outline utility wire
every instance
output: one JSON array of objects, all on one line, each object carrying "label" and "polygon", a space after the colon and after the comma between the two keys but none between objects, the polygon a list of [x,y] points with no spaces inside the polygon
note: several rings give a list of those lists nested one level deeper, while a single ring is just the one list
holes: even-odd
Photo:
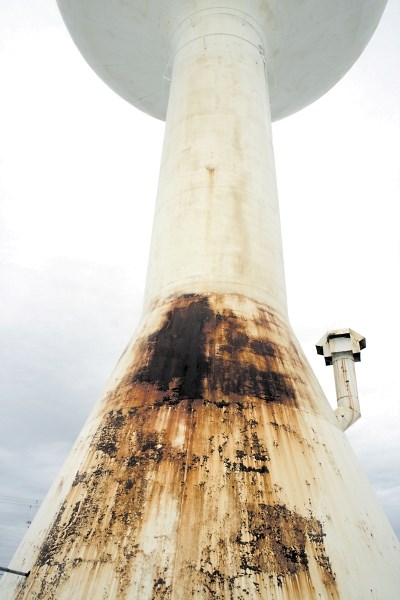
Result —
[{"label": "utility wire", "polygon": [[32,507],[37,507],[40,505],[41,501],[37,499],[34,499],[36,500],[26,498],[11,496],[4,495],[0,495],[0,503],[6,504],[10,504],[14,505]]}]

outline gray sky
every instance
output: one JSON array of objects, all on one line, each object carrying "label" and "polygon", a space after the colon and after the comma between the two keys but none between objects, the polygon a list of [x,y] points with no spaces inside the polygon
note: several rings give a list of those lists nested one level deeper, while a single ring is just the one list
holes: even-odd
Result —
[{"label": "gray sky", "polygon": [[[43,498],[140,318],[164,124],[131,108],[103,84],[80,57],[59,16],[55,0],[1,0],[0,9],[0,392],[2,411],[0,425],[0,565],[7,564],[35,511],[35,504]],[[321,100],[294,116],[273,125],[291,323],[329,399],[334,403],[333,373],[315,353],[315,344],[328,328],[351,327],[367,337],[367,347],[356,370],[363,417],[348,433],[353,447],[398,535],[400,531],[400,408],[397,347],[400,331],[399,307],[400,221],[400,6],[397,0],[389,0],[385,15],[371,43],[347,76]]]}]

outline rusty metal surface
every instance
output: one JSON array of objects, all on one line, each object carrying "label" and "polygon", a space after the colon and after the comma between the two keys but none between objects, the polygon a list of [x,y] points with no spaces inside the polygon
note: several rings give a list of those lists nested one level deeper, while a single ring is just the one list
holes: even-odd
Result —
[{"label": "rusty metal surface", "polygon": [[[331,551],[336,528],[343,529],[342,516],[336,509],[337,496],[328,493],[347,475],[336,458],[311,423],[322,422],[336,434],[342,435],[287,325],[268,310],[243,298],[190,295],[173,299],[166,305],[153,310],[134,344],[126,350],[116,371],[116,385],[112,385],[96,410],[94,435],[52,522],[43,522],[27,581],[20,581],[12,599],[53,599],[76,598],[134,599],[231,598],[299,599],[342,598],[343,582],[336,571],[338,554]],[[367,535],[355,529],[356,521],[345,525],[349,534],[363,540]]]}]

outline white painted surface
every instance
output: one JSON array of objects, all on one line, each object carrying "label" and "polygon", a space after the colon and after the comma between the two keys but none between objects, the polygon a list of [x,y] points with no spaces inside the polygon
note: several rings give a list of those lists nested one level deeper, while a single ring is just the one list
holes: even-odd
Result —
[{"label": "white painted surface", "polygon": [[235,15],[204,14],[184,24],[177,43],[160,176],[145,296],[145,309],[173,294],[194,293],[239,293],[267,304],[282,314],[286,314],[286,301],[276,180],[262,39],[252,25]]},{"label": "white painted surface", "polygon": [[357,387],[354,359],[351,352],[342,352],[340,353],[334,353],[332,361],[334,373],[335,385],[338,406],[335,413],[341,428],[345,430],[356,422],[361,417],[360,406]]},{"label": "white painted surface", "polygon": [[366,342],[365,337],[350,329],[338,329],[326,333],[316,346],[318,354],[323,354],[327,365],[332,364],[333,368],[337,403],[335,414],[340,427],[343,431],[347,429],[357,421],[361,416],[355,368],[355,361],[359,362],[361,359],[360,353],[366,346]]},{"label": "white painted surface", "polygon": [[377,25],[387,0],[263,0],[259,1],[231,0],[222,3],[218,0],[136,0],[132,2],[117,2],[110,0],[58,0],[58,4],[73,39],[87,61],[104,81],[120,95],[140,109],[160,119],[165,119],[169,90],[170,54],[170,40],[181,22],[202,10],[212,8],[224,9],[228,7],[251,15],[268,34],[268,65],[272,120],[279,119],[305,107],[330,89],[348,70],[364,49]]}]

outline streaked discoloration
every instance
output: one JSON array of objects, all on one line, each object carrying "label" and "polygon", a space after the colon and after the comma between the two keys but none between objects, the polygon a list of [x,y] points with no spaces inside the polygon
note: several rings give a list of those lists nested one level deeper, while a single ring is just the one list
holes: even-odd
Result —
[{"label": "streaked discoloration", "polygon": [[220,306],[220,312],[215,311],[210,304],[208,298],[203,296],[184,296],[172,304],[161,327],[143,342],[143,364],[132,375],[132,383],[151,383],[164,393],[163,401],[170,402],[179,399],[207,399],[214,402],[216,396],[222,400],[231,401],[235,397],[243,399],[255,398],[270,402],[294,402],[295,393],[290,379],[278,365],[283,363],[286,348],[282,348],[282,342],[273,342],[271,332],[279,326],[266,311],[260,311],[259,321],[255,323],[261,337],[255,340],[247,330],[245,322],[226,307]]},{"label": "streaked discoloration", "polygon": [[[365,597],[381,600],[393,586],[386,581],[395,564],[394,543],[332,412],[288,325],[276,181],[266,73],[270,67],[259,21],[231,5],[206,11],[204,3],[176,2],[190,11],[191,19],[177,19],[171,41],[172,81],[145,297],[144,315],[137,337],[121,358],[105,395],[92,414],[14,560],[14,567],[31,572],[27,580],[14,585],[6,578],[10,600],[151,600],[155,599],[310,600]],[[265,2],[249,2],[258,15],[265,14]],[[359,522],[371,522],[372,539],[360,530]],[[133,2],[148,12],[150,2]],[[353,489],[359,490],[360,498],[353,502]],[[243,1],[234,5],[243,11]]]},{"label": "streaked discoloration", "polygon": [[[270,598],[271,589],[281,589],[282,598],[317,598],[311,570],[318,571],[328,598],[337,598],[335,578],[325,546],[323,524],[309,511],[301,513],[286,504],[271,470],[281,450],[277,429],[284,427],[289,439],[291,428],[283,423],[279,407],[292,410],[296,420],[299,393],[304,395],[305,379],[288,375],[288,368],[297,373],[299,357],[281,334],[283,325],[275,315],[253,305],[258,318],[249,322],[223,297],[189,296],[173,299],[161,311],[157,328],[141,336],[129,354],[125,374],[115,388],[110,390],[99,407],[103,417],[84,460],[61,507],[42,544],[29,580],[23,585],[18,598],[60,598],[69,581],[76,577],[86,582],[85,598],[99,597],[88,582],[87,572],[114,569],[116,580],[111,598],[177,598],[197,596],[205,598]],[[295,459],[300,473],[304,471],[304,461],[312,467],[312,449],[309,457],[300,455]],[[302,442],[301,429],[292,418],[293,439]],[[294,582],[300,593],[294,595]]]}]

